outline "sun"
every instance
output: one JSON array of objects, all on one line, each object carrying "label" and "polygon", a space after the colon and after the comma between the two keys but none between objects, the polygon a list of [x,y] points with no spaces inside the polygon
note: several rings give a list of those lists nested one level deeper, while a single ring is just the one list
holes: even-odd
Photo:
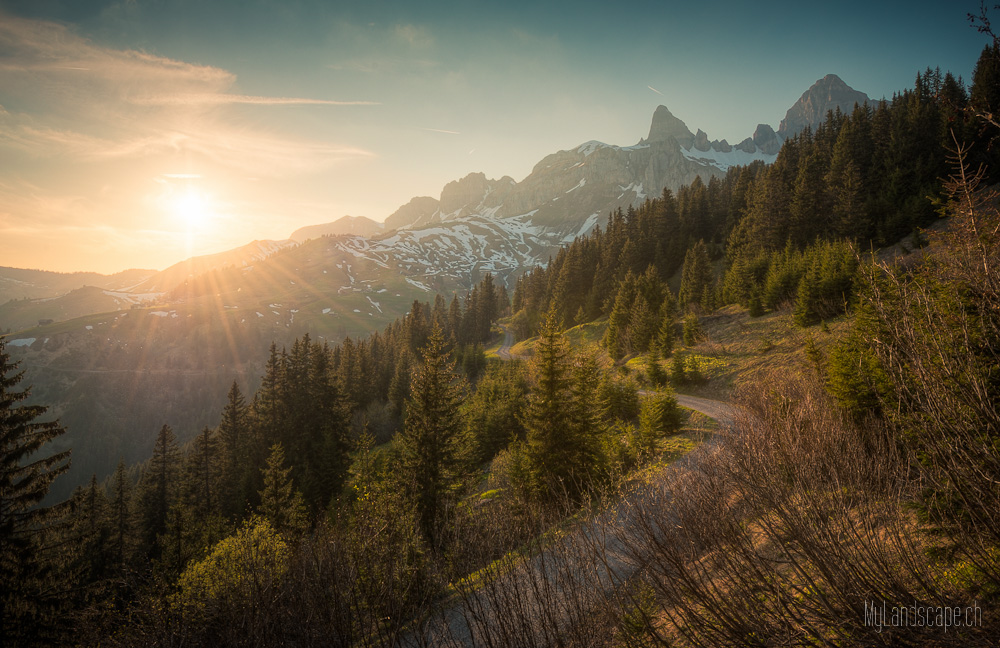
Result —
[{"label": "sun", "polygon": [[176,222],[189,230],[197,230],[204,229],[209,225],[212,218],[212,210],[210,198],[204,193],[193,187],[186,187],[171,197],[169,201],[169,211]]}]

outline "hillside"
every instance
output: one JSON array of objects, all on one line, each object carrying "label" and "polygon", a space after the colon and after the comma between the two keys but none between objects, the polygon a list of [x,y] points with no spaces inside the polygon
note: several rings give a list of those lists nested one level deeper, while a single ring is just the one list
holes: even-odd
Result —
[{"label": "hillside", "polygon": [[[0,267],[0,304],[13,300],[42,299],[57,297],[70,291],[87,286],[126,292],[156,272],[151,270],[128,270],[112,275],[82,272],[76,273],[65,273],[4,267]],[[0,315],[0,327],[5,325],[5,318]]]}]

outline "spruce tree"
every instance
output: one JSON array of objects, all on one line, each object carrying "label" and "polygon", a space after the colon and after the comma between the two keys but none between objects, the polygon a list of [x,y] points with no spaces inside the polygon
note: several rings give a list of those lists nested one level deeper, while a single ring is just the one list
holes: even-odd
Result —
[{"label": "spruce tree", "polygon": [[576,443],[576,459],[579,470],[576,479],[587,480],[593,477],[600,467],[602,456],[599,436],[601,427],[598,415],[599,370],[596,358],[592,353],[582,353],[577,355],[571,372],[571,390],[572,426],[570,438]]},{"label": "spruce tree", "polygon": [[408,349],[404,348],[399,354],[394,366],[392,378],[390,382],[388,394],[388,399],[398,414],[402,415],[405,404],[409,397],[409,393],[411,378],[411,356]]},{"label": "spruce tree", "polygon": [[819,321],[819,317],[816,312],[816,305],[819,289],[817,272],[814,265],[800,281],[793,313],[793,322],[799,326],[804,327],[811,326]]},{"label": "spruce tree", "polygon": [[5,645],[29,646],[45,642],[52,627],[54,609],[59,603],[63,588],[57,585],[55,575],[48,573],[50,549],[47,545],[48,533],[61,516],[63,508],[39,506],[53,481],[69,467],[69,451],[40,456],[47,444],[66,431],[56,422],[36,422],[37,418],[46,412],[45,406],[17,405],[29,397],[30,389],[13,391],[23,376],[6,351],[5,341],[0,338],[0,637]]},{"label": "spruce tree", "polygon": [[91,479],[86,487],[79,487],[70,501],[72,530],[76,555],[73,557],[75,577],[79,578],[84,588],[105,578],[110,563],[109,554],[109,527],[108,502],[104,489],[97,483],[96,474]]},{"label": "spruce tree", "polygon": [[664,315],[659,326],[656,340],[660,355],[665,358],[670,356],[673,352],[674,345],[676,334],[676,325],[673,313],[668,310]]},{"label": "spruce tree", "polygon": [[249,487],[253,480],[249,472],[257,468],[251,465],[259,454],[250,423],[249,411],[238,384],[235,380],[228,393],[227,399],[218,428],[217,437],[219,444],[218,454],[220,459],[221,485],[219,495],[221,511],[228,516],[236,516],[243,512],[250,492]]},{"label": "spruce tree", "polygon": [[554,310],[550,310],[540,333],[530,369],[532,383],[525,420],[526,426],[526,461],[533,491],[540,496],[543,492],[574,495],[579,493],[581,482],[591,471],[590,443],[585,431],[580,428],[581,408],[586,406],[576,402],[576,397],[584,393],[592,394],[594,390],[574,384],[571,370],[568,344],[559,331],[558,316]]},{"label": "spruce tree", "polygon": [[633,351],[630,328],[633,306],[636,302],[638,291],[636,278],[632,272],[628,272],[618,286],[603,342],[609,353],[614,359],[618,359],[625,355],[629,354]]},{"label": "spruce tree", "polygon": [[146,554],[152,558],[159,558],[163,548],[159,537],[166,532],[170,509],[178,495],[180,460],[180,456],[173,432],[168,425],[164,425],[158,434],[155,442],[152,456],[147,465],[142,478],[139,499],[139,505],[141,521],[141,540]]},{"label": "spruce tree", "polygon": [[702,333],[699,318],[694,313],[690,313],[684,318],[683,325],[683,341],[686,346],[694,346],[700,340]]},{"label": "spruce tree", "polygon": [[659,440],[680,430],[683,421],[682,414],[672,390],[668,390],[664,392],[647,396],[642,401],[639,426],[636,442],[638,455],[651,455],[656,449]]},{"label": "spruce tree", "polygon": [[492,363],[477,385],[476,389],[463,405],[463,414],[467,436],[473,444],[473,459],[477,462],[489,461],[513,441],[524,437],[523,415],[527,384],[521,363]]},{"label": "spruce tree", "polygon": [[285,455],[281,444],[273,444],[263,472],[263,488],[260,492],[260,512],[270,523],[275,530],[283,534],[297,534],[303,532],[307,524],[305,505],[301,493],[295,490],[290,474],[292,469],[285,466]]},{"label": "spruce tree", "polygon": [[454,372],[455,363],[449,359],[440,327],[434,326],[421,353],[422,361],[413,372],[404,428],[398,439],[401,458],[401,475],[404,485],[415,502],[421,529],[426,538],[433,547],[438,536],[436,530],[449,493],[459,482],[464,457],[462,420],[459,414],[463,389]]},{"label": "spruce tree", "polygon": [[675,388],[685,383],[686,378],[686,370],[685,372],[686,363],[683,354],[679,352],[675,352],[672,359],[670,379],[672,384]]},{"label": "spruce tree", "polygon": [[692,304],[701,304],[707,291],[711,291],[713,279],[713,273],[706,245],[703,240],[699,242],[689,249],[685,257],[682,273],[681,285],[678,295],[678,301],[682,306]]},{"label": "spruce tree", "polygon": [[187,501],[198,524],[204,524],[209,517],[217,513],[219,509],[218,487],[219,481],[219,464],[217,443],[212,431],[207,427],[196,437],[194,447],[187,460],[187,470],[185,488]]},{"label": "spruce tree", "polygon": [[121,457],[111,480],[111,493],[109,517],[110,526],[109,549],[112,571],[120,575],[124,572],[133,544],[132,537],[133,523],[132,518],[131,489],[132,485],[126,472],[124,461]]},{"label": "spruce tree", "polygon": [[352,443],[349,435],[350,411],[344,388],[332,368],[331,354],[324,348],[312,353],[312,363],[306,385],[298,385],[299,389],[307,393],[311,414],[300,432],[305,438],[301,485],[308,505],[316,509],[326,508],[333,496],[340,491],[346,474]]},{"label": "spruce tree", "polygon": [[647,377],[654,388],[663,386],[667,381],[667,376],[660,364],[661,357],[658,344],[654,344],[651,348],[646,359],[646,367]]}]

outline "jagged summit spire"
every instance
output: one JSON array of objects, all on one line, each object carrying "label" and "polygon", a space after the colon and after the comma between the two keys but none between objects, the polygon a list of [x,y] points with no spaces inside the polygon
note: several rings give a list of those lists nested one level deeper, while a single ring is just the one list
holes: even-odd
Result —
[{"label": "jagged summit spire", "polygon": [[650,142],[665,141],[671,138],[676,139],[684,148],[690,148],[694,140],[695,136],[680,119],[676,117],[663,105],[659,105],[653,115],[648,137],[646,141]]}]

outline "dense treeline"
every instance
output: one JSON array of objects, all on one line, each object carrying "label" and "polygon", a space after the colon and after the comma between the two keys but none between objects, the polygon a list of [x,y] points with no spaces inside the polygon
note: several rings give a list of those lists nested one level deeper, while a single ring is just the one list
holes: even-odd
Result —
[{"label": "dense treeline", "polygon": [[[891,244],[936,219],[935,204],[927,198],[941,195],[941,179],[948,173],[945,149],[957,141],[975,141],[979,124],[971,118],[970,108],[993,101],[1000,74],[990,63],[990,47],[975,71],[971,92],[951,74],[929,69],[917,76],[915,86],[887,100],[858,106],[849,114],[833,111],[814,132],[807,129],[785,142],[774,163],[732,168],[723,179],[712,178],[707,185],[699,179],[675,193],[668,191],[636,208],[611,213],[608,224],[560,251],[546,267],[526,272],[519,280],[513,295],[514,329],[522,339],[536,333],[543,313],[555,309],[564,328],[606,315],[620,328],[615,314],[626,311],[636,319],[637,340],[612,338],[609,343],[617,356],[647,349],[653,322],[675,316],[675,302],[707,311],[726,303],[739,303],[759,313],[788,301],[798,302],[800,324],[810,324],[842,311],[850,293],[856,251]],[[662,283],[681,272],[677,298],[667,300]],[[988,159],[987,144],[979,143],[969,153],[978,160]],[[637,282],[645,285],[638,301],[632,294]]]},{"label": "dense treeline", "polygon": [[[640,399],[635,382],[601,370],[593,356],[572,354],[551,315],[530,367],[516,361],[486,365],[483,347],[497,318],[509,310],[507,295],[488,274],[463,301],[415,302],[406,317],[364,340],[346,339],[334,348],[302,337],[287,350],[272,345],[260,388],[248,399],[234,382],[217,426],[180,448],[169,425],[162,426],[148,462],[128,469],[123,462],[105,485],[94,479],[71,497],[58,528],[28,530],[38,572],[23,581],[51,588],[51,604],[42,607],[37,592],[14,590],[3,601],[22,615],[0,614],[3,625],[24,631],[24,645],[45,641],[44,631],[66,640],[66,624],[77,625],[79,641],[150,645],[183,637],[196,643],[240,643],[229,633],[249,627],[249,643],[261,645],[286,635],[276,618],[302,615],[305,633],[338,634],[364,641],[405,631],[420,608],[442,593],[445,583],[464,576],[529,540],[538,529],[532,521],[555,498],[577,503],[595,484],[608,483],[655,452],[658,440],[680,429],[679,409],[669,392]],[[315,623],[315,617],[331,614],[331,606],[344,615]],[[45,570],[60,569],[58,579]]]}]

